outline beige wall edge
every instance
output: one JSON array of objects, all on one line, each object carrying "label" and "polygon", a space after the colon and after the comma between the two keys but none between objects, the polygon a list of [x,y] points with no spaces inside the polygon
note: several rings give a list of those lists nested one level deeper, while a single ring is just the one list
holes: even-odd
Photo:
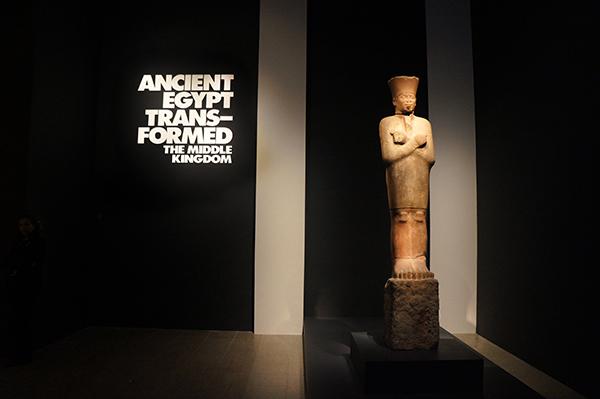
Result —
[{"label": "beige wall edge", "polygon": [[303,321],[304,281],[305,168],[306,100],[306,2],[290,0],[260,0],[260,13],[257,136],[256,192],[254,332],[258,334],[302,334]]},{"label": "beige wall edge", "polygon": [[432,124],[437,159],[431,175],[431,268],[440,282],[440,324],[452,333],[474,333],[476,326],[477,270],[477,225],[475,121],[473,71],[470,18],[470,2],[466,0],[447,1],[443,0],[426,0],[429,117]]}]

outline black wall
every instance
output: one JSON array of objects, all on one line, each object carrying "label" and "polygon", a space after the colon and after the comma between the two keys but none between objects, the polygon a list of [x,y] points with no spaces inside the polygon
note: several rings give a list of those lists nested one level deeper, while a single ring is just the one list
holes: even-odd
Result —
[{"label": "black wall", "polygon": [[68,5],[42,1],[33,3],[31,15],[33,73],[31,83],[31,98],[29,139],[30,145],[28,161],[26,208],[42,222],[47,248],[44,288],[39,299],[35,318],[37,343],[45,343],[86,324],[86,287],[84,281],[85,270],[90,266],[90,197],[95,111],[95,83],[94,67],[99,47],[93,24],[93,13],[79,5]]},{"label": "black wall", "polygon": [[590,366],[585,365],[595,344],[595,333],[591,323],[596,311],[592,304],[592,293],[597,283],[592,277],[593,257],[592,237],[596,226],[596,196],[593,192],[597,181],[594,171],[595,146],[591,141],[596,132],[598,65],[590,61],[597,46],[597,32],[591,27],[597,18],[593,11],[574,3],[558,6],[546,5],[541,8],[526,8],[522,2],[509,1],[490,5],[473,2],[472,10],[477,136],[478,214],[478,295],[477,328],[478,333],[561,381],[591,397],[599,392]]},{"label": "black wall", "polygon": [[[89,281],[93,288],[92,313],[95,323],[187,328],[249,330],[253,329],[254,219],[258,42],[258,2],[187,3],[176,16],[165,17],[163,2],[152,2],[111,13],[102,20],[101,55],[98,80],[100,84],[97,125],[94,200],[97,262]],[[143,74],[175,74],[179,73],[234,74],[232,108],[223,114],[233,114],[235,119],[231,127],[234,132],[232,164],[172,164],[160,145],[137,144],[137,126],[147,126],[145,108],[162,108],[162,93],[136,91]]]},{"label": "black wall", "polygon": [[[0,45],[2,60],[0,67],[5,95],[1,97],[0,113],[2,122],[0,129],[0,290],[0,320],[6,320],[8,308],[5,293],[5,271],[6,256],[17,234],[17,219],[23,210],[26,193],[27,169],[27,157],[29,149],[29,127],[31,95],[32,56],[31,5],[27,1],[3,6],[0,28]],[[4,341],[6,324],[0,322],[0,341]],[[0,353],[5,349],[0,345]]]},{"label": "black wall", "polygon": [[1,25],[2,31],[0,40],[2,52],[2,74],[5,78],[4,83],[5,96],[2,96],[1,108],[3,124],[1,129],[0,162],[2,195],[0,195],[0,249],[3,254],[7,250],[6,246],[16,233],[16,219],[21,211],[26,189],[27,157],[29,143],[28,136],[31,99],[32,51],[31,12],[31,5],[25,2],[21,4],[10,4],[4,12]]},{"label": "black wall", "polygon": [[378,128],[380,119],[395,113],[386,80],[397,75],[415,75],[421,77],[416,114],[427,118],[427,72],[424,1],[405,2],[391,9],[381,2],[371,2],[361,7],[349,6],[347,2],[322,2],[310,1],[308,9],[307,158],[305,316],[376,316],[382,314],[382,289],[391,271],[389,240],[389,221],[384,167],[381,161]]},{"label": "black wall", "polygon": [[[38,1],[29,14],[33,78],[30,87],[31,104],[30,133],[30,149],[25,206],[43,220],[47,242],[46,282],[37,317],[38,333],[45,341],[89,324],[161,327],[251,330],[253,317],[253,276],[256,110],[258,38],[258,2],[221,2],[211,5],[195,2],[167,5],[163,2],[104,3],[100,6]],[[232,165],[172,165],[159,146],[137,146],[137,130],[149,101],[156,103],[156,98],[136,91],[142,74],[234,73],[234,159]],[[26,160],[22,154],[14,162]],[[24,62],[23,74],[29,66]]]}]

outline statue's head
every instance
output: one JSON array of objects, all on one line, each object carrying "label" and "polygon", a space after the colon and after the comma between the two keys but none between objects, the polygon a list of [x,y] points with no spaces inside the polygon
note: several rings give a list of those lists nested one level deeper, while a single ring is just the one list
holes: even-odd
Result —
[{"label": "statue's head", "polygon": [[393,104],[395,108],[395,113],[398,114],[408,115],[413,113],[416,106],[416,96],[419,80],[419,78],[414,76],[397,76],[390,79],[388,83],[392,94]]}]

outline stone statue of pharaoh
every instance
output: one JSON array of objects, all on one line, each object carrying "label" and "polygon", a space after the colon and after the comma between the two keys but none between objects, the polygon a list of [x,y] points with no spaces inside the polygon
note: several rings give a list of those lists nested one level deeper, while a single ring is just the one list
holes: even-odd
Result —
[{"label": "stone statue of pharaoh", "polygon": [[426,263],[428,233],[426,220],[429,192],[429,176],[430,170],[435,161],[431,126],[429,120],[413,115],[416,104],[416,95],[419,79],[413,76],[396,76],[388,81],[395,109],[395,115],[386,117],[381,120],[379,127],[382,157],[386,167],[386,176],[388,199],[391,221],[392,278],[413,279],[433,278],[433,274],[428,271]]}]

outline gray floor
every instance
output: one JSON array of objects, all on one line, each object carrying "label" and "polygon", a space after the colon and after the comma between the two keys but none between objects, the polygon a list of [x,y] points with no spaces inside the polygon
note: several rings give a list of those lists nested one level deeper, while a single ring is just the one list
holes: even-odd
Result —
[{"label": "gray floor", "polygon": [[585,399],[585,397],[539,370],[530,365],[481,336],[477,334],[455,334],[456,337],[486,358],[534,390],[547,399]]},{"label": "gray floor", "polygon": [[[383,320],[379,318],[306,318],[304,325],[304,351],[306,380],[306,397],[312,399],[328,399],[333,398],[356,399],[376,398],[382,399],[406,397],[411,398],[446,398],[450,396],[441,394],[402,396],[393,394],[369,395],[365,394],[359,377],[354,370],[350,357],[351,350],[350,343],[350,332],[370,331],[375,332],[383,330]],[[527,386],[491,362],[485,359],[483,371],[483,392],[481,396],[475,395],[479,399],[542,399],[543,397]],[[403,375],[399,375],[393,383],[397,384],[402,382]],[[443,337],[448,332],[441,332]],[[450,397],[457,399],[456,395]]]},{"label": "gray floor", "polygon": [[162,399],[197,398],[304,399],[302,336],[267,336],[241,332],[108,328],[87,328],[36,353],[34,361],[31,365],[0,369],[0,399],[40,398],[49,399],[127,398]]},{"label": "gray floor", "polygon": [[[82,330],[35,353],[34,363],[25,366],[0,368],[0,399],[38,398],[55,399],[172,398],[304,399],[304,377],[303,344],[301,336],[285,336],[255,335],[249,332],[205,331],[149,329],[103,328],[94,327]],[[480,337],[472,334],[458,334],[464,342],[545,397],[560,399],[583,397]],[[320,349],[329,356],[347,353],[346,345],[327,343]],[[321,376],[339,394],[343,391],[335,383],[335,367],[329,367]],[[345,360],[343,370],[347,368]]]}]

